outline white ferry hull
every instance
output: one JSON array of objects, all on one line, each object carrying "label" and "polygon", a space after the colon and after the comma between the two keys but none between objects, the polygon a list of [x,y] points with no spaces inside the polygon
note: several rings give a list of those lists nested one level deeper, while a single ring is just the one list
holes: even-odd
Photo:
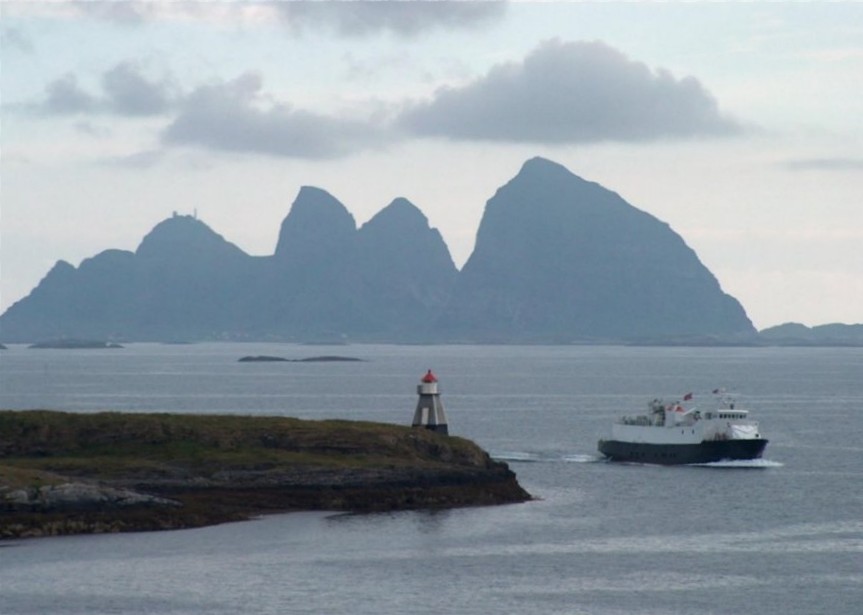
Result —
[{"label": "white ferry hull", "polygon": [[616,461],[668,465],[697,464],[709,463],[727,460],[750,460],[760,458],[769,440],[761,438],[739,439],[704,441],[697,443],[682,443],[678,444],[660,443],[632,442],[616,440],[599,440],[598,450],[611,460]]}]

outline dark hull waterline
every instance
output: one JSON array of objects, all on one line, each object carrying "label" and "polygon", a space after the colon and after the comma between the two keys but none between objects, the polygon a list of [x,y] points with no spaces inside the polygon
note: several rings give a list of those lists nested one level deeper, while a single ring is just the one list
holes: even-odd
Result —
[{"label": "dark hull waterline", "polygon": [[747,439],[743,440],[729,440],[707,441],[696,444],[653,444],[606,440],[600,440],[598,448],[601,453],[613,461],[631,462],[668,465],[710,463],[729,460],[750,460],[760,458],[768,442],[766,439]]}]

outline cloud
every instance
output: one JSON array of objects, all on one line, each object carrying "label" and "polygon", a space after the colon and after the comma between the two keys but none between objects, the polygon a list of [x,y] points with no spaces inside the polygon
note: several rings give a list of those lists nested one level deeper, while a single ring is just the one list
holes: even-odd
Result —
[{"label": "cloud", "polygon": [[386,140],[386,131],[376,127],[372,124],[325,116],[302,110],[296,110],[283,103],[265,105],[261,95],[262,83],[260,75],[247,73],[233,80],[199,87],[186,97],[179,113],[163,133],[162,142],[168,145],[181,145],[236,152],[252,152],[284,157],[309,158],[331,158],[349,154]]},{"label": "cloud", "polygon": [[[81,88],[75,75],[68,74],[48,84],[45,99],[37,104],[26,106],[27,110],[49,115],[98,116],[108,114],[129,118],[154,116],[164,118],[167,124],[161,135],[162,146],[190,146],[213,150],[260,153],[274,156],[318,159],[342,156],[359,150],[383,145],[391,139],[390,130],[373,121],[360,121],[323,115],[293,107],[283,102],[273,101],[262,93],[262,78],[254,73],[247,73],[233,80],[221,81],[184,92],[169,79],[153,80],[144,77],[140,66],[133,62],[121,62],[101,75],[101,92],[93,95]],[[75,125],[79,131],[90,136],[107,136],[88,121],[80,121]],[[134,158],[125,166],[145,166]],[[151,164],[159,159],[145,158],[144,163]]]},{"label": "cloud", "polygon": [[106,20],[133,24],[140,23],[156,18],[167,9],[172,9],[169,3],[166,7],[163,3],[148,1],[136,1],[126,0],[122,1],[110,0],[96,0],[85,2],[70,2],[66,9],[73,13],[78,13],[82,15]]},{"label": "cloud", "polygon": [[156,115],[164,112],[171,106],[173,96],[172,89],[168,82],[164,80],[160,82],[147,80],[141,73],[140,67],[130,62],[125,62],[117,65],[104,74],[102,80],[102,86],[106,94],[108,103],[113,111],[122,115]]},{"label": "cloud", "polygon": [[642,141],[666,138],[729,135],[742,132],[741,124],[720,114],[716,100],[692,77],[677,79],[664,69],[652,70],[644,64],[630,60],[620,52],[600,42],[564,42],[553,40],[542,44],[521,62],[496,65],[485,75],[462,87],[446,87],[438,90],[430,101],[407,106],[398,123],[408,131],[424,136],[551,144],[608,141]]},{"label": "cloud", "polygon": [[541,45],[520,62],[498,65],[466,86],[442,88],[427,102],[376,107],[375,115],[360,119],[322,114],[293,106],[264,94],[261,76],[251,72],[229,81],[217,81],[186,91],[174,85],[172,78],[150,79],[137,62],[121,62],[100,76],[101,91],[94,95],[80,88],[74,75],[67,75],[50,83],[41,110],[49,114],[112,114],[125,117],[156,116],[167,122],[160,136],[161,147],[184,146],[218,151],[251,152],[280,157],[317,159],[334,158],[385,145],[395,140],[435,135],[454,139],[557,144],[608,141],[633,141],[736,134],[743,130],[740,124],[722,115],[713,97],[692,77],[677,79],[664,69],[652,70],[602,43],[564,43],[554,39]]},{"label": "cloud", "polygon": [[863,158],[817,158],[813,159],[802,159],[788,161],[782,164],[787,170],[794,171],[863,171]]},{"label": "cloud", "polygon": [[62,114],[88,112],[97,108],[99,102],[92,96],[79,87],[76,76],[72,74],[68,74],[48,84],[46,88],[46,97],[42,107],[45,113]]},{"label": "cloud", "polygon": [[43,102],[34,107],[39,111],[48,114],[111,113],[125,116],[150,116],[165,113],[176,101],[177,93],[168,80],[154,81],[144,77],[140,66],[132,62],[121,62],[103,74],[101,79],[102,93],[92,94],[79,87],[76,75],[68,74],[46,85],[46,95]]},{"label": "cloud", "polygon": [[65,19],[88,18],[133,25],[156,21],[205,21],[231,25],[262,23],[278,23],[295,35],[310,30],[328,30],[348,37],[369,36],[385,32],[405,36],[412,36],[436,29],[474,28],[501,19],[507,10],[507,2],[503,0],[468,1],[460,0],[362,0],[336,1],[310,0],[266,0],[235,2],[154,1],[146,0],[91,0],[47,3],[15,3],[11,9],[17,14],[35,14]]},{"label": "cloud", "polygon": [[75,124],[75,129],[82,134],[99,139],[104,139],[112,136],[112,131],[105,127],[96,125],[88,121],[80,121]]},{"label": "cloud", "polygon": [[279,13],[283,22],[295,31],[319,27],[331,29],[343,36],[353,37],[370,35],[380,32],[387,32],[403,36],[414,36],[427,30],[440,29],[472,28],[503,18],[508,5],[501,1],[472,2],[453,0],[409,1],[393,0],[332,2],[301,0],[299,1],[275,3],[271,6]]},{"label": "cloud", "polygon": [[165,157],[165,150],[147,150],[138,152],[125,156],[108,160],[106,164],[114,166],[135,169],[148,169],[155,166]]},{"label": "cloud", "polygon": [[22,1],[4,3],[4,13],[12,17],[43,18],[62,20],[94,19],[132,26],[154,21],[188,21],[193,20],[232,21],[257,4],[253,2],[198,2],[190,0],[73,0],[40,2]]},{"label": "cloud", "polygon": [[35,48],[31,40],[21,29],[12,27],[3,27],[0,31],[0,47],[7,49],[13,49],[28,54],[34,53]]}]

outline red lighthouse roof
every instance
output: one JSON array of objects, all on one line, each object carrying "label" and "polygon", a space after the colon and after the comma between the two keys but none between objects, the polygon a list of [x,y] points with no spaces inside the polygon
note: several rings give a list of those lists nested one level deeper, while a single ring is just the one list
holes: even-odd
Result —
[{"label": "red lighthouse roof", "polygon": [[424,383],[433,383],[438,381],[436,377],[432,372],[430,368],[422,379],[423,384]]}]

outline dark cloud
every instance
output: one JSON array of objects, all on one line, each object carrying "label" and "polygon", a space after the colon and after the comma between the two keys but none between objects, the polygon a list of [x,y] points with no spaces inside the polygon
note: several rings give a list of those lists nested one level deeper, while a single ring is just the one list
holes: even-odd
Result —
[{"label": "dark cloud", "polygon": [[68,74],[48,84],[46,88],[46,96],[43,107],[46,112],[59,114],[78,113],[92,111],[98,107],[98,101],[78,86],[77,79],[74,74]]},{"label": "dark cloud", "polygon": [[140,69],[136,64],[125,62],[119,64],[104,74],[102,80],[102,86],[105,92],[109,106],[115,112],[122,115],[135,115],[139,116],[156,115],[164,112],[171,106],[173,98],[170,85],[165,81],[159,82],[147,80],[141,73]]},{"label": "dark cloud", "polygon": [[863,171],[863,158],[820,158],[816,159],[804,159],[788,161],[782,164],[787,169],[793,171]]},{"label": "dark cloud", "polygon": [[165,144],[194,146],[218,150],[259,153],[276,156],[306,158],[327,158],[341,156],[372,145],[385,137],[370,124],[324,116],[301,110],[295,110],[284,104],[265,105],[260,94],[262,84],[259,75],[248,73],[232,81],[199,87],[187,96],[178,115],[165,130],[162,137]]},{"label": "dark cloud", "polygon": [[414,134],[454,138],[543,143],[566,143],[608,141],[637,141],[671,138],[734,134],[743,130],[739,124],[721,114],[715,100],[694,77],[676,79],[666,70],[653,71],[643,63],[632,61],[618,51],[600,42],[566,43],[554,40],[542,44],[521,62],[498,65],[481,78],[463,87],[441,89],[427,102],[410,106],[402,113],[399,124]]},{"label": "dark cloud", "polygon": [[323,27],[331,29],[343,36],[363,36],[385,31],[404,36],[413,36],[427,30],[442,29],[473,28],[501,19],[506,12],[507,4],[502,1],[483,1],[433,0],[415,1],[393,0],[325,2],[310,0],[300,0],[273,4],[284,23],[294,31]]}]

